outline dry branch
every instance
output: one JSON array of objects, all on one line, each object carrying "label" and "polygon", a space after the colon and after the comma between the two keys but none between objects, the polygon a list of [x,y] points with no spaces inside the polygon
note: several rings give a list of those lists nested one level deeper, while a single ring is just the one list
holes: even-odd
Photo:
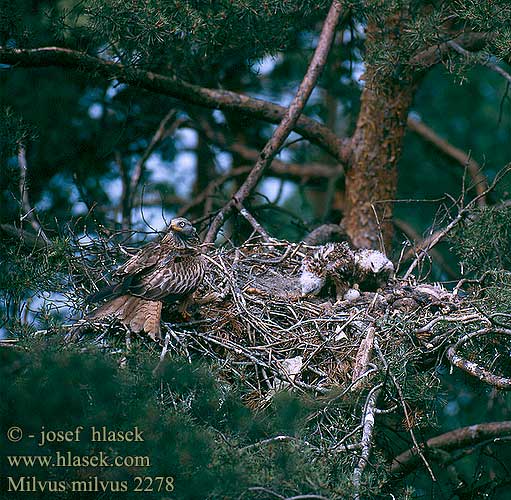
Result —
[{"label": "dry branch", "polygon": [[361,425],[362,425],[361,453],[357,464],[354,470],[352,478],[355,493],[353,497],[354,500],[361,500],[360,491],[362,475],[368,463],[372,445],[375,421],[376,407],[378,397],[381,391],[382,385],[380,384],[370,391],[365,404]]},{"label": "dry branch", "polygon": [[447,349],[446,355],[451,364],[471,375],[477,378],[483,382],[502,390],[511,390],[511,378],[500,376],[495,374],[473,362],[459,355],[457,351],[459,347],[466,343],[470,339],[480,336],[492,334],[511,336],[511,330],[504,328],[495,328],[491,327],[482,329],[465,335],[454,344]]},{"label": "dry branch", "polygon": [[[511,435],[511,421],[483,423],[457,429],[434,437],[427,440],[422,446],[424,450],[429,450],[440,449],[446,451],[452,451],[475,445],[487,440],[492,440],[496,442],[499,438]],[[392,463],[391,470],[395,475],[405,475],[415,470],[420,464],[420,460],[418,455],[416,449],[409,449],[394,458]]]},{"label": "dry branch", "polygon": [[[207,108],[238,112],[254,118],[273,123],[280,123],[286,112],[286,108],[272,103],[227,90],[211,89],[192,84],[176,78],[123,65],[78,51],[59,47],[43,47],[32,49],[12,49],[0,46],[0,63],[20,67],[44,67],[55,66],[80,71],[90,75],[127,84],[160,94],[176,98],[186,102]],[[329,128],[306,116],[301,116],[293,126],[294,130],[305,138],[324,149],[340,162],[347,163],[350,152],[349,141],[340,140]]]},{"label": "dry branch", "polygon": [[236,207],[240,213],[249,223],[257,233],[261,235],[261,236],[265,242],[270,242],[271,238],[264,228],[246,208],[240,203],[236,203]]},{"label": "dry branch", "polygon": [[370,326],[367,330],[366,335],[362,341],[356,355],[352,378],[353,385],[352,390],[357,390],[361,382],[355,382],[367,371],[369,363],[371,359],[375,335],[375,330],[374,326]]},{"label": "dry branch", "polygon": [[27,169],[26,150],[24,145],[20,144],[18,151],[18,161],[20,172],[19,187],[20,191],[21,207],[24,213],[20,217],[20,224],[26,219],[28,219],[32,227],[40,238],[47,244],[49,244],[50,240],[45,233],[35,214],[35,208],[31,207],[29,199],[29,188],[27,178]]},{"label": "dry branch", "polygon": [[288,136],[296,125],[308,99],[318,80],[326,63],[327,57],[331,47],[341,11],[342,3],[337,0],[333,0],[323,26],[316,49],[305,75],[295,95],[278,126],[261,152],[256,163],[247,178],[234,195],[232,200],[224,206],[214,219],[205,238],[205,242],[213,242],[227,215],[237,204],[242,204],[255,187],[265,169],[269,166]]}]

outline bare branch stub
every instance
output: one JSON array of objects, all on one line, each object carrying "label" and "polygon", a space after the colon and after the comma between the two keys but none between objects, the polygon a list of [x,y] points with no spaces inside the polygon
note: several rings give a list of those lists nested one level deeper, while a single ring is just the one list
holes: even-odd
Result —
[{"label": "bare branch stub", "polygon": [[[440,449],[447,451],[452,451],[475,445],[486,440],[496,440],[499,438],[511,435],[511,421],[483,423],[457,429],[434,437],[427,440],[424,444],[424,450]],[[420,464],[420,460],[416,449],[409,449],[394,458],[391,467],[391,473],[398,475],[405,475],[415,470]]]},{"label": "bare branch stub", "polygon": [[226,216],[238,203],[242,204],[249,195],[256,185],[265,169],[271,162],[298,121],[303,109],[323,70],[333,41],[336,28],[341,14],[342,4],[339,0],[333,0],[323,26],[316,49],[308,68],[295,96],[286,111],[280,123],[261,152],[257,161],[247,178],[235,194],[232,200],[225,205],[212,222],[205,239],[206,242],[213,242],[216,238],[217,233],[223,224]]}]

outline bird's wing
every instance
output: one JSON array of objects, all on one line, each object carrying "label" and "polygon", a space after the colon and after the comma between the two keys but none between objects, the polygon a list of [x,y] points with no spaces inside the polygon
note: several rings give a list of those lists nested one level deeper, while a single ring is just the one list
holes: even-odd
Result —
[{"label": "bird's wing", "polygon": [[133,256],[116,270],[113,274],[117,277],[124,277],[128,275],[135,274],[152,267],[157,263],[160,258],[162,248],[160,241],[154,241],[144,246]]},{"label": "bird's wing", "polygon": [[138,252],[122,265],[113,272],[114,284],[107,286],[92,294],[87,298],[87,302],[93,303],[98,302],[104,299],[109,299],[117,297],[123,294],[128,293],[132,284],[139,282],[145,276],[150,273],[161,259],[161,255],[165,250],[165,259],[171,255],[176,253],[175,249],[169,247],[169,245],[162,245],[161,241],[154,241],[141,248]]},{"label": "bird's wing", "polygon": [[191,293],[196,290],[202,280],[204,273],[204,267],[200,256],[194,255],[185,255],[177,254],[167,255],[163,259],[147,273],[140,274],[133,279],[129,286],[129,293],[150,300],[164,300],[167,302],[173,302]]}]

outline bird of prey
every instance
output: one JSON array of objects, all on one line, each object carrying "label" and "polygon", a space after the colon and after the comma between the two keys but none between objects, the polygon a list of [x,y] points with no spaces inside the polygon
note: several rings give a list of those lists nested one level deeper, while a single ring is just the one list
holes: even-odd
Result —
[{"label": "bird of prey", "polygon": [[195,229],[187,219],[179,217],[171,220],[168,230],[163,237],[146,245],[136,254],[114,272],[115,282],[88,297],[88,302],[94,303],[106,299],[108,300],[89,314],[86,319],[95,320],[112,315],[135,332],[144,331],[154,339],[161,338],[160,327],[160,318],[163,303],[180,305],[181,312],[185,312],[192,295],[202,282],[205,272],[205,262],[200,250],[200,241]]},{"label": "bird of prey", "polygon": [[368,291],[375,291],[379,288],[385,286],[394,274],[394,265],[384,254],[376,250],[366,249],[360,249],[355,254],[355,282],[360,285],[361,290]]},{"label": "bird of prey", "polygon": [[329,243],[320,247],[310,256],[306,256],[302,262],[302,272],[300,278],[302,296],[309,295],[317,295],[329,280],[335,284],[337,299],[341,299],[349,287],[349,283],[353,278],[355,257],[353,252],[345,241],[341,243]]}]

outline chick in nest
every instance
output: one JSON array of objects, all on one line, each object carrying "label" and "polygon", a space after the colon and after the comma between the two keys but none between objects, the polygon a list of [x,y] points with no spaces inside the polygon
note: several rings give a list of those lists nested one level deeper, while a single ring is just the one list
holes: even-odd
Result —
[{"label": "chick in nest", "polygon": [[360,289],[364,291],[374,291],[385,286],[394,274],[394,265],[384,254],[376,250],[362,249],[356,252],[354,257],[355,277],[355,281],[360,285]]},{"label": "chick in nest", "polygon": [[341,299],[349,288],[354,272],[355,256],[353,252],[349,247],[347,243],[342,243],[329,243],[320,247],[310,256],[306,256],[302,262],[302,269],[300,281],[302,296],[311,295],[318,295],[329,280],[335,284],[337,299]]}]

